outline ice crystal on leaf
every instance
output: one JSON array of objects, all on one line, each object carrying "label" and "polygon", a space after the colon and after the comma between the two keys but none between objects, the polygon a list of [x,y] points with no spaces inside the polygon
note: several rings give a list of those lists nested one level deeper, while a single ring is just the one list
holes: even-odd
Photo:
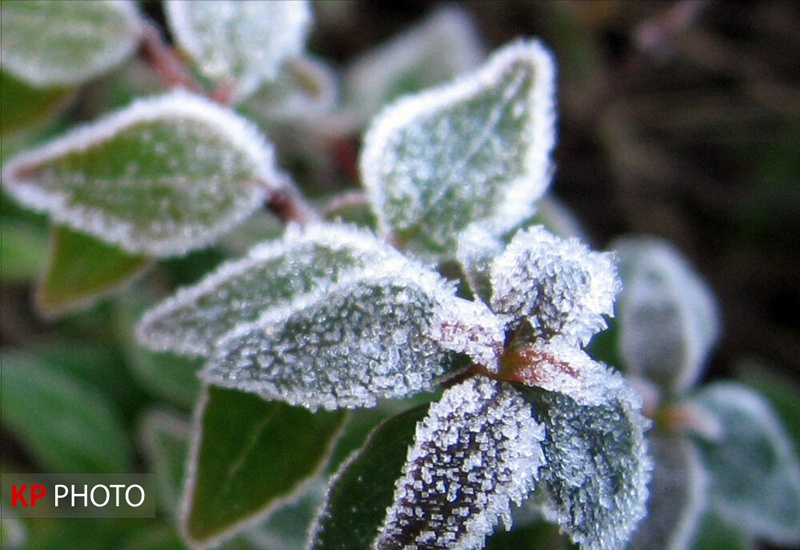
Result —
[{"label": "ice crystal on leaf", "polygon": [[178,91],[160,97],[143,99],[116,113],[76,129],[38,148],[22,153],[8,161],[3,168],[3,187],[21,203],[33,209],[46,212],[57,222],[121,247],[129,252],[162,257],[181,254],[209,243],[253,212],[265,197],[265,186],[276,186],[285,180],[274,164],[273,151],[255,127],[232,112],[196,95]]},{"label": "ice crystal on leaf", "polygon": [[[534,498],[543,502],[548,513],[575,542],[588,549],[622,548],[631,536],[632,531],[645,514],[645,504],[651,467],[643,434],[650,422],[641,415],[641,400],[619,374],[596,362],[593,368],[580,370],[576,376],[584,381],[562,391],[557,389],[545,391],[527,388],[522,391],[532,404],[537,419],[547,427],[544,443],[545,463],[540,472],[540,483]],[[589,392],[601,392],[590,399]]]},{"label": "ice crystal on leaf", "polygon": [[169,350],[190,355],[206,356],[211,353],[217,340],[240,324],[256,321],[267,309],[286,306],[298,296],[313,292],[322,293],[327,288],[351,277],[354,273],[396,257],[388,247],[364,232],[342,226],[320,225],[301,230],[290,226],[283,239],[254,247],[245,258],[227,262],[192,287],[179,290],[174,296],[148,312],[139,324],[138,331],[140,341],[156,350]]},{"label": "ice crystal on leaf", "polygon": [[258,0],[243,2],[224,0],[206,1],[168,0],[165,5],[168,21],[177,41],[197,65],[204,75],[217,82],[232,85],[234,98],[241,99],[255,91],[263,82],[276,79],[282,65],[287,58],[300,54],[303,49],[312,18],[311,10],[308,2],[301,0],[284,0],[279,2]]},{"label": "ice crystal on leaf", "polygon": [[493,291],[491,305],[496,313],[512,317],[517,322],[526,321],[533,332],[532,339],[547,339],[557,335],[576,344],[585,345],[596,332],[607,327],[603,315],[613,315],[613,300],[620,288],[612,254],[593,252],[575,239],[563,240],[549,233],[540,225],[517,234],[503,253],[494,262],[491,268],[491,278]]},{"label": "ice crystal on leaf", "polygon": [[544,428],[534,420],[532,408],[511,385],[478,376],[446,390],[440,401],[431,406],[427,417],[417,425],[414,445],[409,449],[407,462],[395,488],[394,503],[387,511],[386,520],[374,545],[376,549],[410,548],[460,549],[482,547],[485,536],[491,533],[499,519],[509,528],[511,520],[510,502],[519,504],[530,492],[544,459],[541,444],[544,434]]},{"label": "ice crystal on leaf", "polygon": [[413,250],[425,254],[451,252],[455,246],[458,232],[474,221],[485,219],[494,230],[501,231],[515,227],[534,212],[533,203],[542,195],[549,183],[550,167],[549,157],[553,142],[553,64],[548,52],[536,42],[517,42],[496,53],[482,69],[451,84],[398,100],[379,115],[368,132],[360,162],[365,186],[377,213],[381,232],[393,236]]}]

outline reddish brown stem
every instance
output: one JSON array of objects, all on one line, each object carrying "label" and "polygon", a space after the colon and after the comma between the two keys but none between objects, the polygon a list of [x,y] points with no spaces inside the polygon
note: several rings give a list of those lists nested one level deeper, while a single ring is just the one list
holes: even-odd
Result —
[{"label": "reddish brown stem", "polygon": [[145,21],[140,42],[140,50],[144,59],[154,70],[165,86],[169,88],[182,88],[204,94],[204,89],[192,76],[181,57],[164,40],[159,29],[153,23]]}]

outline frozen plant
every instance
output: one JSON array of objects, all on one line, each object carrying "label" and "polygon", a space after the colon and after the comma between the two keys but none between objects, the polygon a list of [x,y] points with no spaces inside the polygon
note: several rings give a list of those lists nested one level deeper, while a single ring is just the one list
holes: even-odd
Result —
[{"label": "frozen plant", "polygon": [[714,521],[725,525],[732,543],[746,545],[753,537],[788,546],[800,542],[800,464],[790,440],[767,400],[743,384],[725,380],[697,387],[708,356],[719,332],[716,300],[704,282],[671,244],[653,237],[628,237],[611,243],[619,254],[621,277],[625,287],[618,300],[619,350],[623,364],[647,397],[645,411],[655,422],[648,437],[654,465],[647,518],[640,526],[633,540],[634,549],[659,547],[676,550],[693,547]]},{"label": "frozen plant", "polygon": [[[499,50],[480,67],[450,83],[401,98],[382,111],[365,134],[360,163],[366,199],[377,220],[377,231],[322,219],[274,159],[273,147],[260,128],[234,110],[271,88],[302,51],[310,17],[308,2],[188,2],[166,1],[167,23],[199,78],[167,61],[161,44],[130,2],[2,3],[3,16],[27,25],[59,15],[79,19],[104,9],[127,31],[118,38],[98,32],[93,77],[121,62],[139,39],[166,81],[187,88],[143,99],[10,158],[3,166],[3,188],[22,205],[48,214],[54,223],[53,252],[39,293],[39,308],[51,316],[83,304],[142,273],[157,258],[186,255],[246,223],[264,202],[288,224],[281,237],[257,244],[243,258],[230,260],[143,314],[135,333],[145,347],[202,359],[204,388],[195,412],[179,521],[184,540],[194,547],[214,546],[242,533],[257,545],[256,525],[301,502],[315,502],[321,478],[328,485],[307,534],[307,548],[479,548],[498,525],[512,527],[512,506],[530,502],[583,549],[624,548],[644,514],[650,470],[640,398],[620,374],[589,356],[583,348],[605,327],[620,286],[612,253],[594,252],[576,239],[563,239],[530,222],[550,182],[554,126],[554,64],[548,51],[537,41],[519,40]],[[2,67],[30,86],[40,85],[51,69],[32,75],[19,69],[44,54],[22,34],[12,42],[3,35],[3,50],[29,59]],[[348,436],[347,409],[375,408],[385,417],[365,440]],[[408,398],[424,392],[438,392],[429,402],[391,416],[386,398]],[[183,429],[159,416],[163,437],[176,437]],[[79,275],[77,288],[65,288],[59,274],[71,270]],[[159,436],[149,431],[145,437],[155,455]],[[79,57],[61,60],[67,65],[87,62]],[[102,269],[78,269],[96,261]],[[349,455],[332,462],[336,450]]]}]

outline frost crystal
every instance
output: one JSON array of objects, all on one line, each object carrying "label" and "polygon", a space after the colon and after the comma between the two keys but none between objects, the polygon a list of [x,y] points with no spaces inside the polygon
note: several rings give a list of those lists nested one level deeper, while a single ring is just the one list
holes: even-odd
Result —
[{"label": "frost crystal", "polygon": [[430,335],[435,300],[412,281],[393,277],[360,280],[331,292],[313,297],[305,307],[299,303],[271,310],[257,321],[237,328],[221,340],[201,376],[210,383],[256,393],[261,396],[315,409],[320,406],[327,409],[347,407],[374,406],[377,397],[399,397],[430,388],[435,377],[444,373],[447,367],[447,353]]},{"label": "frost crystal", "polygon": [[220,83],[232,78],[234,85],[234,97],[238,99],[250,94],[266,81],[275,80],[282,65],[286,59],[302,52],[312,17],[309,3],[301,0],[284,0],[280,2],[252,0],[244,2],[226,0],[206,1],[168,0],[165,6],[168,20],[178,42],[206,76]]},{"label": "frost crystal", "polygon": [[[544,443],[545,463],[540,472],[542,492],[536,498],[544,501],[549,512],[573,541],[588,549],[604,550],[624,547],[636,525],[646,513],[645,504],[651,467],[643,434],[650,422],[641,415],[641,400],[625,382],[621,375],[599,364],[592,368],[582,370],[580,375],[587,379],[578,386],[561,391],[523,390],[533,405],[538,420],[546,426],[547,432]],[[587,399],[586,389],[594,387],[599,393],[595,399]]]},{"label": "frost crystal", "polygon": [[549,339],[556,335],[576,345],[585,345],[596,332],[607,327],[603,315],[613,315],[613,301],[620,288],[612,254],[592,252],[576,239],[563,240],[550,234],[541,226],[536,226],[515,236],[503,254],[496,259],[490,269],[493,292],[491,306],[496,313],[512,317],[518,323],[525,319],[533,332],[532,340]]},{"label": "frost crystal", "polygon": [[477,296],[489,304],[492,295],[491,280],[491,269],[492,261],[503,252],[504,244],[500,239],[496,237],[481,224],[476,223],[469,226],[459,235],[456,252],[456,257],[464,271],[472,291]]},{"label": "frost crystal", "polygon": [[199,96],[177,91],[155,98],[143,99],[124,109],[101,120],[76,129],[37,149],[22,153],[7,162],[2,174],[4,188],[18,201],[31,208],[49,213],[55,221],[120,246],[131,253],[163,256],[181,254],[209,243],[241,221],[258,207],[265,197],[264,186],[282,182],[285,177],[276,170],[272,150],[255,127],[233,113]]},{"label": "frost crystal", "polygon": [[697,379],[719,332],[717,307],[713,295],[705,283],[686,262],[675,248],[665,241],[654,238],[629,238],[614,242],[611,246],[619,251],[621,275],[625,284],[619,303],[621,351],[626,364],[633,373],[644,376],[670,390],[679,391],[688,389]]},{"label": "frost crystal", "polygon": [[414,445],[409,449],[407,462],[402,475],[395,485],[394,504],[388,508],[386,518],[374,547],[379,550],[401,548],[463,549],[480,547],[499,519],[509,528],[511,520],[510,502],[520,503],[533,488],[537,473],[544,460],[541,445],[545,429],[534,420],[531,407],[511,385],[477,376],[447,390],[440,401],[431,406],[427,417],[417,425]]},{"label": "frost crystal", "polygon": [[451,84],[399,100],[378,116],[366,137],[360,164],[366,189],[378,216],[381,233],[391,234],[414,250],[424,253],[452,253],[459,232],[472,222],[484,219],[499,231],[515,227],[534,212],[533,204],[543,193],[549,183],[550,169],[549,155],[553,144],[553,62],[545,49],[536,42],[518,42],[500,50],[482,69]]},{"label": "frost crystal", "polygon": [[314,292],[323,293],[326,289],[359,273],[369,266],[379,265],[397,256],[385,245],[366,232],[340,226],[321,225],[309,227],[303,231],[291,226],[282,240],[263,244],[253,248],[245,258],[225,263],[192,287],[180,290],[176,295],[145,314],[138,327],[138,337],[141,342],[156,350],[170,350],[191,355],[209,355],[218,339],[239,325],[257,320],[267,309],[285,306],[298,296]]}]

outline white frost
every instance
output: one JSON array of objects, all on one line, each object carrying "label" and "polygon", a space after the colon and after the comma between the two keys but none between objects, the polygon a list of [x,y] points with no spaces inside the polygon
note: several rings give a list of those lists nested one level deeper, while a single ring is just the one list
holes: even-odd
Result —
[{"label": "white frost", "polygon": [[549,53],[537,42],[519,41],[500,50],[483,67],[453,83],[398,100],[378,116],[365,137],[360,163],[365,187],[378,216],[380,233],[387,234],[415,230],[413,243],[420,251],[447,252],[454,245],[457,232],[476,220],[485,218],[500,230],[513,228],[533,213],[533,203],[546,191],[550,177],[550,154],[554,140],[554,110],[553,106],[554,66]]},{"label": "white frost", "polygon": [[[120,246],[130,252],[159,256],[177,255],[210,243],[254,211],[265,198],[264,186],[283,182],[285,177],[276,168],[273,150],[256,128],[246,120],[202,97],[180,90],[157,97],[137,100],[132,105],[93,123],[82,126],[36,149],[19,154],[4,165],[2,175],[4,187],[19,202],[36,210],[46,212],[57,222]],[[154,165],[142,162],[136,154],[122,160],[103,156],[105,145],[119,139],[129,139],[143,150],[138,154],[158,159]],[[148,185],[160,191],[166,187],[178,203],[158,202],[158,193],[148,193]],[[217,160],[207,173],[195,174],[196,167],[212,158]],[[153,139],[153,131],[163,131],[162,125],[174,129],[171,136]],[[168,156],[180,156],[187,166],[170,167]],[[142,203],[123,207],[132,195],[143,193]],[[165,150],[165,143],[159,139],[170,141],[170,147],[181,147],[181,151]],[[221,211],[216,205],[223,197],[230,201]],[[247,181],[232,181],[239,174]]]},{"label": "white frost", "polygon": [[390,506],[373,548],[400,547],[423,547],[465,549],[482,547],[485,538],[501,520],[508,529],[511,523],[510,503],[522,503],[533,488],[544,459],[541,443],[544,438],[544,427],[535,421],[531,407],[511,385],[482,377],[474,377],[445,391],[440,401],[431,405],[427,417],[417,425],[414,443],[410,449],[402,475],[395,484],[394,503]]},{"label": "white frost", "polygon": [[604,316],[613,316],[613,303],[620,286],[612,254],[593,252],[576,239],[562,239],[549,233],[541,226],[535,226],[516,235],[502,255],[495,259],[491,269],[492,293],[492,308],[496,313],[513,317],[518,321],[525,319],[533,331],[534,339],[549,339],[556,335],[577,345],[585,345],[596,332],[606,327]]}]

